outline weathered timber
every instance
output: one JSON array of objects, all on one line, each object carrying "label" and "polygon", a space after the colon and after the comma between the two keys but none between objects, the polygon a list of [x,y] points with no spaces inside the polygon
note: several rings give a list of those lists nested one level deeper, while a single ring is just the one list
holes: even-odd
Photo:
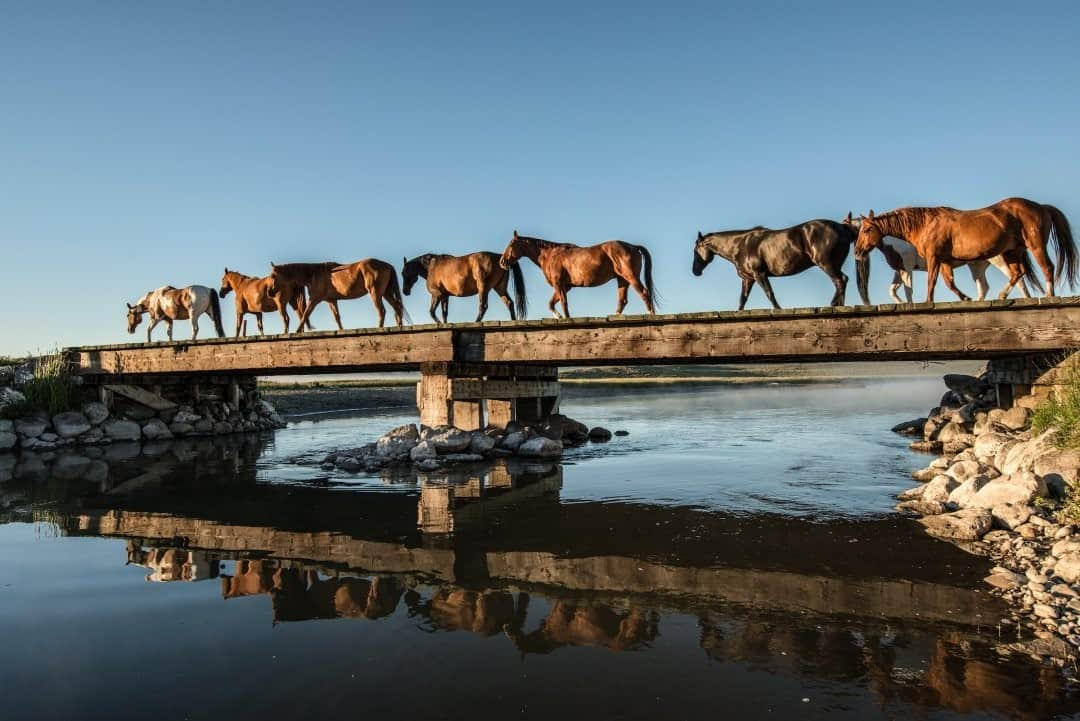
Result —
[{"label": "weathered timber", "polygon": [[176,408],[177,404],[162,397],[159,392],[155,393],[139,387],[125,384],[107,384],[103,386],[105,390],[113,394],[126,398],[156,411],[169,410]]}]

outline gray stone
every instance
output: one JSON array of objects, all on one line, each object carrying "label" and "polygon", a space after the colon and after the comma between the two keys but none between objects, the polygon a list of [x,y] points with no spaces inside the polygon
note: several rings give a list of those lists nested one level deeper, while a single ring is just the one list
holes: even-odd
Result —
[{"label": "gray stone", "polygon": [[623,437],[628,436],[630,435],[629,431],[623,430],[617,430],[614,432],[614,436],[619,437]]},{"label": "gray stone", "polygon": [[1080,581],[1080,551],[1072,550],[1065,553],[1060,554],[1054,569],[1055,575],[1067,583],[1074,584]]},{"label": "gray stone", "polygon": [[552,414],[537,427],[537,432],[541,435],[553,440],[579,442],[587,438],[589,428],[582,423],[561,414]]},{"label": "gray stone", "polygon": [[158,418],[154,418],[147,421],[142,427],[142,432],[145,437],[150,440],[167,439],[172,438],[172,434],[165,422]]},{"label": "gray stone", "polygon": [[608,429],[598,426],[588,430],[588,437],[591,442],[600,443],[609,442],[612,438],[612,433]]},{"label": "gray stone", "polygon": [[13,449],[19,440],[14,432],[4,431],[0,431],[0,451],[7,451]]},{"label": "gray stone", "polygon": [[1055,451],[1054,436],[1051,430],[1039,436],[1013,446],[1005,455],[1004,462],[996,464],[1003,475],[1009,475],[1021,471],[1032,471],[1036,460],[1042,456]]},{"label": "gray stone", "polygon": [[1003,529],[1014,530],[1026,523],[1031,516],[1032,510],[1029,506],[1023,504],[1007,503],[995,506],[991,510],[991,514],[994,526]]},{"label": "gray stone", "polygon": [[482,461],[484,460],[484,456],[479,454],[471,453],[452,453],[441,456],[441,459],[447,463],[472,463]]},{"label": "gray stone", "polygon": [[946,387],[964,401],[972,401],[979,400],[981,396],[987,388],[986,382],[973,376],[964,374],[946,374],[943,378]]},{"label": "gray stone", "polygon": [[936,440],[913,441],[909,446],[910,450],[927,453],[941,453],[943,450],[943,443]]},{"label": "gray stone", "polygon": [[1032,469],[1035,474],[1044,478],[1049,486],[1058,488],[1061,492],[1077,483],[1080,478],[1080,450],[1064,450],[1052,449],[1039,456],[1035,461]]},{"label": "gray stone", "polygon": [[81,410],[91,424],[95,426],[99,425],[109,417],[109,411],[105,404],[94,401],[83,403]]},{"label": "gray stone", "polygon": [[355,473],[365,469],[365,464],[360,460],[351,456],[341,456],[336,461],[336,467],[346,472]]},{"label": "gray stone", "polygon": [[469,453],[481,455],[486,454],[492,450],[495,446],[496,442],[494,438],[490,437],[483,431],[476,431],[472,433],[472,438],[468,449]]},{"label": "gray stone", "polygon": [[1041,603],[1035,603],[1033,609],[1034,615],[1040,618],[1056,619],[1060,616],[1057,610],[1051,606]]},{"label": "gray stone", "polygon": [[950,454],[954,455],[971,448],[974,443],[976,437],[972,434],[965,434],[962,436],[956,437],[944,442],[942,448],[942,452],[946,454]]},{"label": "gray stone", "polygon": [[55,443],[60,440],[60,436],[58,434],[51,432],[42,433],[39,439],[46,443]]},{"label": "gray stone", "polygon": [[156,411],[148,407],[137,404],[133,404],[124,409],[121,414],[124,418],[141,423],[152,418],[156,418]]},{"label": "gray stone", "polygon": [[507,434],[499,444],[502,449],[515,452],[526,439],[526,434],[521,431],[515,431]]},{"label": "gray stone", "polygon": [[409,457],[412,450],[419,442],[419,432],[415,424],[407,424],[402,426],[395,428],[381,436],[376,442],[375,452],[379,457],[397,460],[402,460]]},{"label": "gray stone", "polygon": [[1015,406],[1007,410],[995,409],[991,411],[988,416],[989,420],[1011,430],[1022,430],[1028,427],[1030,423],[1031,411],[1027,408],[1020,406]]},{"label": "gray stone", "polygon": [[1004,445],[1013,441],[1011,437],[995,432],[990,432],[977,437],[974,446],[974,452],[977,458],[990,462]]},{"label": "gray stone", "polygon": [[945,503],[949,498],[949,494],[960,485],[955,479],[947,475],[943,474],[935,477],[927,484],[920,499],[927,502]]},{"label": "gray stone", "polygon": [[903,501],[920,500],[928,484],[923,482],[923,484],[901,492],[897,496],[898,500]]},{"label": "gray stone", "polygon": [[1047,492],[1046,484],[1031,472],[1021,472],[1008,476],[1004,476],[992,480],[976,492],[968,505],[983,508],[989,508],[1008,503],[1029,504],[1036,498],[1045,496]]},{"label": "gray stone", "polygon": [[985,582],[994,587],[1005,590],[1010,590],[1018,587],[1025,582],[1024,577],[1019,574],[1006,570],[1002,570],[991,574],[984,579]]},{"label": "gray stone", "polygon": [[986,475],[976,475],[966,480],[953,490],[949,495],[948,502],[956,507],[963,508],[970,506],[975,496],[981,488],[991,481]]},{"label": "gray stone", "polygon": [[433,459],[437,457],[437,450],[434,444],[430,441],[425,440],[419,443],[410,450],[409,455],[414,462],[417,462],[428,459]]},{"label": "gray stone", "polygon": [[941,441],[943,444],[956,439],[969,436],[968,430],[964,425],[953,422],[948,422],[937,431],[936,440]]},{"label": "gray stone", "polygon": [[232,425],[226,421],[219,421],[214,423],[213,430],[214,434],[221,435],[232,433],[234,430]]},{"label": "gray stone", "polygon": [[560,441],[541,436],[526,441],[521,444],[517,450],[518,455],[526,457],[551,457],[560,456],[563,451],[563,446]]},{"label": "gray stone", "polygon": [[100,427],[93,427],[89,430],[78,437],[78,443],[85,445],[92,445],[100,443],[105,439],[105,435],[103,431]]},{"label": "gray stone", "polygon": [[436,470],[440,467],[438,460],[430,458],[419,461],[416,465],[419,470],[430,472]]},{"label": "gray stone", "polygon": [[928,501],[920,499],[915,499],[902,502],[895,506],[896,511],[906,516],[913,517],[917,517],[942,514],[949,510],[943,503],[936,501]]},{"label": "gray stone", "polygon": [[0,388],[0,410],[12,406],[20,406],[26,402],[26,398],[24,394],[12,388],[6,387]]},{"label": "gray stone", "polygon": [[892,432],[904,435],[918,435],[922,433],[928,419],[924,417],[900,423],[891,428]]},{"label": "gray stone", "polygon": [[196,433],[205,434],[211,433],[214,429],[214,423],[212,420],[205,418],[201,418],[193,424]]},{"label": "gray stone", "polygon": [[23,438],[36,438],[42,435],[48,427],[48,422],[42,419],[33,417],[21,418],[14,421],[14,429],[16,434]]},{"label": "gray stone", "polygon": [[945,474],[953,478],[957,481],[961,483],[971,478],[984,472],[984,466],[976,461],[967,460],[965,461],[956,461],[945,470]]},{"label": "gray stone", "polygon": [[108,438],[115,441],[130,441],[142,439],[142,432],[140,426],[134,421],[113,418],[103,422],[100,426]]},{"label": "gray stone", "polygon": [[175,421],[169,425],[170,432],[180,436],[189,434],[194,432],[195,429],[193,424],[183,422],[179,422]]},{"label": "gray stone", "polygon": [[464,451],[470,446],[472,439],[472,435],[466,431],[452,427],[444,427],[446,428],[436,429],[428,440],[433,443],[440,454],[447,453],[456,453]]},{"label": "gray stone", "polygon": [[172,422],[175,423],[189,424],[193,425],[202,419],[202,416],[193,412],[190,408],[180,407],[174,416]]},{"label": "gray stone", "polygon": [[948,513],[924,517],[918,520],[930,534],[942,538],[958,540],[977,540],[991,528],[992,520],[990,512],[986,509],[970,508]]}]

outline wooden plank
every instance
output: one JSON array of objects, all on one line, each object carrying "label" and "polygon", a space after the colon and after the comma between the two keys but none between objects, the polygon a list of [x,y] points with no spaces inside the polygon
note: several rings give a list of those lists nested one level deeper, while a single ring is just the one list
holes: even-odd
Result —
[{"label": "wooden plank", "polygon": [[145,389],[139,387],[123,384],[109,384],[104,386],[105,390],[133,401],[156,411],[171,410],[176,408],[177,404]]},{"label": "wooden plank", "polygon": [[450,379],[450,399],[455,400],[484,399],[501,399],[506,400],[520,398],[530,398],[560,395],[559,381],[535,381]]}]

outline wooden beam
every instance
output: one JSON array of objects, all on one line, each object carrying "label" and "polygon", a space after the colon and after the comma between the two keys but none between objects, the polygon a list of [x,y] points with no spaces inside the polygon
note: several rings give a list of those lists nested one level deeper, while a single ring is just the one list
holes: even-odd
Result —
[{"label": "wooden beam", "polygon": [[108,384],[103,387],[108,392],[126,398],[156,411],[171,410],[176,408],[177,404],[145,389],[134,386],[122,384]]},{"label": "wooden beam", "polygon": [[486,399],[503,399],[528,398],[560,395],[560,385],[558,381],[533,381],[479,380],[454,378],[449,380],[450,386],[450,399],[455,400]]}]

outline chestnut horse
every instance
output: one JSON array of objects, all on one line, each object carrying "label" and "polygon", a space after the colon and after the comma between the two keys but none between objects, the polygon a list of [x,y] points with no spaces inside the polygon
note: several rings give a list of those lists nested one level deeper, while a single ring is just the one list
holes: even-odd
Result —
[{"label": "chestnut horse", "polygon": [[[618,240],[611,240],[593,246],[583,247],[567,243],[560,243],[519,235],[516,230],[500,259],[500,266],[507,270],[525,256],[540,267],[546,279],[555,291],[549,302],[549,307],[556,318],[569,317],[567,294],[572,287],[596,287],[615,279],[617,283],[617,305],[615,314],[621,314],[627,303],[627,288],[632,287],[642,299],[649,313],[653,315],[658,304],[652,276],[652,258],[646,247]],[[563,316],[556,309],[556,302],[562,302]],[[643,266],[645,283],[640,278]]]},{"label": "chestnut horse", "polygon": [[223,337],[225,333],[222,325],[219,299],[215,290],[204,286],[194,285],[182,289],[166,286],[147,293],[135,304],[127,304],[127,330],[132,335],[140,323],[144,313],[151,317],[147,329],[147,342],[151,342],[151,333],[159,322],[166,322],[168,339],[173,340],[173,321],[190,319],[192,327],[192,340],[196,339],[199,328],[197,320],[201,314],[208,314],[213,320],[218,337]]},{"label": "chestnut horse", "polygon": [[[512,320],[526,317],[527,303],[523,274],[518,264],[513,264],[508,272],[499,265],[499,254],[491,252],[477,252],[463,256],[425,254],[411,260],[405,259],[402,270],[403,290],[405,296],[409,295],[418,278],[424,277],[431,298],[430,315],[437,324],[436,309],[441,303],[443,323],[447,322],[449,297],[479,296],[479,311],[475,322],[481,322],[487,310],[489,291],[494,290],[504,302]],[[513,284],[514,302],[506,291],[509,282]]]},{"label": "chestnut horse", "polygon": [[273,285],[272,292],[280,292],[281,288],[289,283],[296,283],[298,278],[302,278],[308,295],[307,304],[300,318],[297,333],[302,333],[309,316],[318,304],[325,301],[329,306],[339,330],[343,330],[337,305],[337,301],[357,298],[370,295],[378,316],[378,327],[383,327],[386,313],[383,303],[385,297],[394,311],[396,324],[400,327],[408,316],[403,305],[396,272],[392,265],[377,259],[364,259],[351,264],[339,265],[330,263],[314,264],[290,264],[301,268],[272,265],[271,277]]},{"label": "chestnut horse", "polygon": [[[235,292],[234,302],[235,306],[236,337],[240,336],[243,323],[243,316],[248,313],[255,315],[259,334],[263,336],[263,312],[278,311],[282,317],[284,333],[289,333],[290,323],[287,307],[291,305],[299,317],[303,313],[305,297],[302,289],[286,298],[282,293],[271,294],[272,281],[271,277],[258,278],[231,271],[226,266],[220,285],[219,296],[224,299],[230,292]],[[312,328],[309,321],[308,328]]]},{"label": "chestnut horse", "polygon": [[[862,220],[856,245],[856,256],[864,257],[888,235],[910,242],[926,261],[928,277],[926,302],[932,302],[939,271],[948,287],[962,300],[970,299],[954,285],[953,264],[985,260],[1001,254],[1008,265],[1010,278],[998,298],[1004,299],[1016,284],[1026,275],[1036,283],[1028,255],[1028,250],[1042,270],[1047,283],[1046,296],[1054,296],[1055,282],[1064,277],[1070,288],[1075,286],[1078,260],[1077,250],[1068,221],[1060,209],[1021,198],[1008,198],[985,208],[965,211],[947,207],[905,207],[877,216],[871,211]],[[1058,265],[1056,270],[1046,251],[1051,234],[1056,242]]]}]

